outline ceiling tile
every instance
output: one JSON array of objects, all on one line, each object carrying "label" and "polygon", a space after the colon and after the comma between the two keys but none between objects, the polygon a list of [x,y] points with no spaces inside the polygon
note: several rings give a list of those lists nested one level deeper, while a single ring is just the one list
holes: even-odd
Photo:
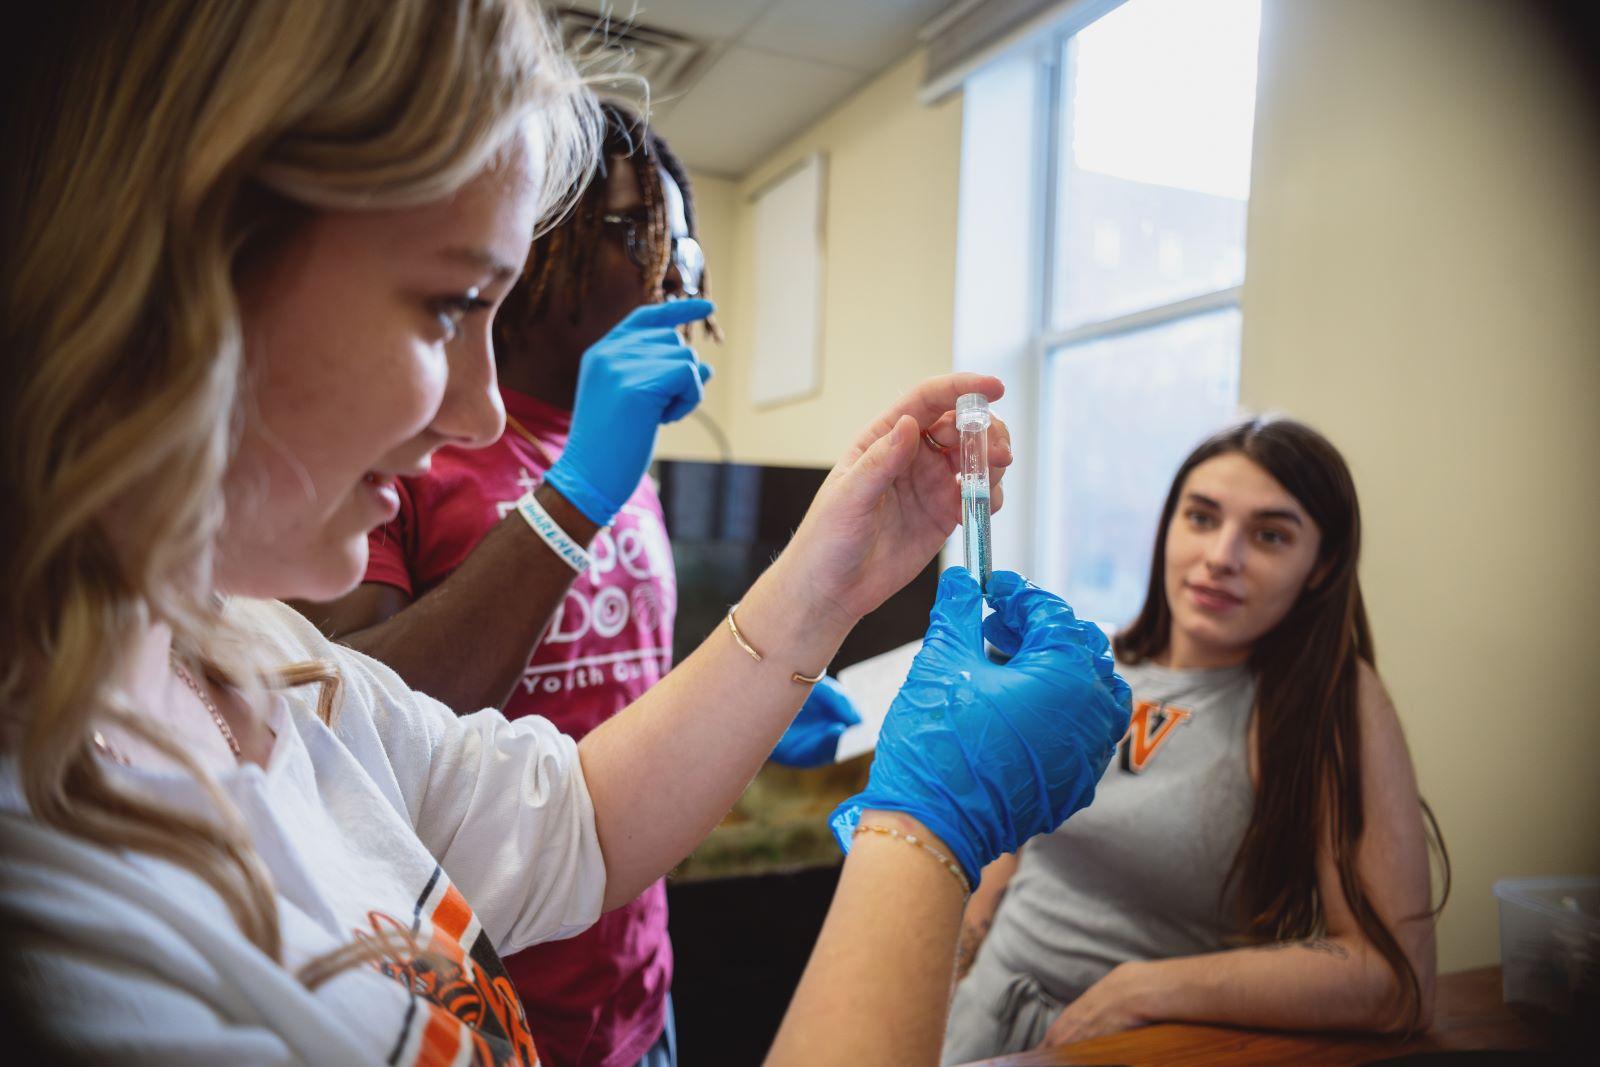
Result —
[{"label": "ceiling tile", "polygon": [[863,74],[735,45],[727,50],[713,63],[689,93],[658,118],[657,127],[683,161],[692,168],[727,176],[740,176],[863,82]]},{"label": "ceiling tile", "polygon": [[592,12],[607,10],[615,20],[632,21],[654,28],[692,36],[711,42],[737,37],[763,12],[779,0],[636,0],[611,0],[603,4],[598,0],[579,0],[569,6]]},{"label": "ceiling tile", "polygon": [[913,50],[918,30],[949,3],[945,0],[779,0],[745,33],[742,43],[798,57],[850,68],[866,73],[880,70]]}]

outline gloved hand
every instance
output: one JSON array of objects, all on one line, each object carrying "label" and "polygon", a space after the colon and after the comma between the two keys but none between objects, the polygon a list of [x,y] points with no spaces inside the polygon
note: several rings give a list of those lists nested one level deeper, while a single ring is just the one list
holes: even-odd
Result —
[{"label": "gloved hand", "polygon": [[572,429],[563,452],[544,479],[594,523],[607,525],[635,491],[650,462],[659,425],[683,419],[699,402],[712,368],[697,361],[694,351],[679,338],[675,327],[707,318],[714,310],[710,301],[686,299],[638,307],[584,353],[580,367]]},{"label": "gloved hand", "polygon": [[[982,867],[1040,833],[1050,831],[1090,801],[1114,749],[1128,728],[1130,688],[1115,672],[1105,636],[1095,625],[1077,621],[1067,603],[1010,572],[994,572],[987,590],[995,613],[980,626],[983,592],[965,568],[949,568],[942,576],[927,638],[886,718],[865,791],[839,805],[830,824],[846,852],[863,809],[896,810],[916,818],[945,845],[975,888]],[[983,652],[983,636],[1013,657],[1004,665],[992,663]]]},{"label": "gloved hand", "polygon": [[834,762],[840,737],[847,727],[861,723],[861,718],[835,678],[824,676],[814,687],[794,720],[776,745],[770,757],[773,761],[790,768],[813,768]]}]

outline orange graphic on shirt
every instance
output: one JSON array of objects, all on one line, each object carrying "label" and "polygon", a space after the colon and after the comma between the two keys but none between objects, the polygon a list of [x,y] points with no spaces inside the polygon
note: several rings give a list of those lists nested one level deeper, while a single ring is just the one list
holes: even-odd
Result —
[{"label": "orange graphic on shirt", "polygon": [[1176,727],[1190,719],[1192,711],[1180,707],[1141,700],[1136,703],[1122,747],[1121,764],[1123,771],[1140,773],[1144,771],[1157,752],[1171,736]]},{"label": "orange graphic on shirt", "polygon": [[[426,1009],[426,1018],[412,1023],[411,1032],[420,1024],[423,1031],[412,1063],[418,1067],[445,1067],[456,1062],[463,1045],[471,1045],[470,1063],[484,1067],[533,1067],[540,1061],[520,1001],[508,976],[481,929],[476,932],[470,952],[463,949],[459,937],[476,922],[470,908],[454,886],[448,886],[431,915],[431,931],[424,953],[402,957],[392,954],[375,963],[379,971],[405,985]],[[411,939],[410,933],[398,920],[377,911],[368,914],[373,934],[390,941]]]}]

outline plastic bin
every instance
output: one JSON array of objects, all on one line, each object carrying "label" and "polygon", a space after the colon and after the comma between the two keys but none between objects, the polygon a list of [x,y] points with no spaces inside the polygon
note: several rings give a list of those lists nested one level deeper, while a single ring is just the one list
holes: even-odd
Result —
[{"label": "plastic bin", "polygon": [[1600,877],[1547,877],[1500,880],[1492,888],[1498,901],[1504,1000],[1508,1003],[1533,1006],[1564,1017],[1593,1013],[1600,1002]]}]

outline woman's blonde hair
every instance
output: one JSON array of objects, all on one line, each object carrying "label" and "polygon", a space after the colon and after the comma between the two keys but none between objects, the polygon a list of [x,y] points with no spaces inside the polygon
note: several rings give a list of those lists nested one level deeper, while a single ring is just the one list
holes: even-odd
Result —
[{"label": "woman's blonde hair", "polygon": [[[236,685],[297,685],[317,676],[301,668],[274,674],[254,660],[247,635],[232,632],[211,585],[213,545],[224,520],[222,482],[248,395],[235,282],[242,258],[312,210],[398,207],[436,200],[457,190],[532,130],[546,162],[547,215],[581,186],[595,156],[599,125],[590,93],[554,41],[533,0],[170,0],[157,4],[76,4],[30,47],[22,92],[7,100],[7,243],[0,281],[0,356],[6,363],[0,410],[0,497],[11,518],[0,525],[0,578],[7,593],[0,628],[0,697],[4,734],[34,816],[61,830],[104,845],[153,853],[195,871],[220,893],[249,940],[281,959],[275,898],[263,866],[222,793],[176,746],[140,725],[114,681],[132,640],[157,619],[172,626],[175,649]],[[189,767],[217,797],[220,822],[181,815],[114,789],[93,752],[95,727],[118,720]]]}]

